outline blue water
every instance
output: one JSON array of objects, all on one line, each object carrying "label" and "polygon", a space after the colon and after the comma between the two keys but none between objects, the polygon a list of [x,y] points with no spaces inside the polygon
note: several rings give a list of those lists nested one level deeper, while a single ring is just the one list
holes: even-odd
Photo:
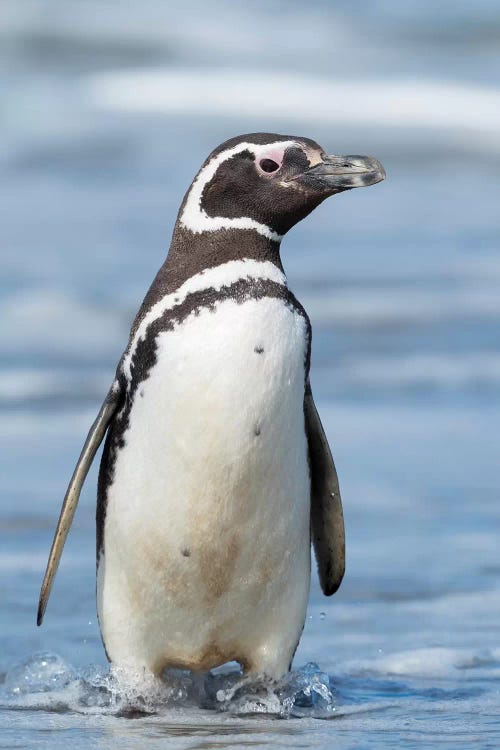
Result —
[{"label": "blue water", "polygon": [[[356,748],[495,748],[500,746],[500,598],[498,458],[500,407],[500,215],[498,210],[500,59],[500,9],[496,2],[375,2],[367,4],[312,2],[228,3],[97,2],[4,0],[0,17],[0,64],[2,71],[0,222],[2,228],[0,420],[1,491],[0,500],[0,747],[149,748],[281,747]],[[165,686],[125,687],[108,672],[95,618],[94,541],[95,467],[86,485],[42,629],[34,626],[39,587],[65,487],[87,430],[109,384],[135,312],[166,251],[180,198],[208,151],[232,134],[261,129],[310,136],[334,153],[372,153],[382,161],[389,176],[384,184],[332,198],[301,224],[283,242],[283,258],[292,288],[310,312],[313,325],[312,383],[340,474],[347,528],[347,575],[338,595],[325,600],[314,579],[305,629],[291,675],[280,687],[234,685],[237,676],[214,676],[201,685],[185,674],[170,675]],[[317,80],[330,95],[311,103],[308,97]],[[214,78],[209,100],[203,99],[207,72]]]}]

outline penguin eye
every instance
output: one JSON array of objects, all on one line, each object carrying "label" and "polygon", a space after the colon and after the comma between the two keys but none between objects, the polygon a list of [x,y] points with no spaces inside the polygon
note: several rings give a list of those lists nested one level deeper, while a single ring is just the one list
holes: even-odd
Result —
[{"label": "penguin eye", "polygon": [[280,168],[280,164],[273,160],[268,158],[265,158],[260,161],[259,165],[262,170],[267,173],[271,173],[276,171]]}]

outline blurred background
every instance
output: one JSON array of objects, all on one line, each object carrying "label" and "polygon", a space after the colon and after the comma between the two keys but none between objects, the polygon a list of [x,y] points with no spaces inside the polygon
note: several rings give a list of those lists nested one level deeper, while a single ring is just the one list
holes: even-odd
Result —
[{"label": "blurred background", "polygon": [[499,733],[498,710],[500,592],[498,466],[500,399],[500,224],[498,179],[500,163],[500,4],[494,0],[412,0],[255,2],[130,0],[3,0],[0,9],[0,127],[1,323],[0,674],[41,650],[56,652],[77,668],[104,659],[95,618],[94,591],[95,467],[86,485],[42,630],[34,627],[38,591],[64,491],[85,436],[112,379],[134,315],[167,250],[178,206],[195,172],[213,147],[235,134],[263,130],[315,138],[328,152],[373,154],[385,165],[388,180],[372,189],[348,192],[326,202],[286,237],[281,252],[291,286],[308,311],[313,323],[312,384],[340,474],[346,516],[348,567],[342,590],[332,601],[322,598],[314,579],[307,625],[296,663],[313,660],[333,676],[341,703],[393,706],[379,721],[399,730],[417,716],[437,735],[443,730],[433,711],[453,720],[453,730],[469,738],[487,720],[490,733]]}]

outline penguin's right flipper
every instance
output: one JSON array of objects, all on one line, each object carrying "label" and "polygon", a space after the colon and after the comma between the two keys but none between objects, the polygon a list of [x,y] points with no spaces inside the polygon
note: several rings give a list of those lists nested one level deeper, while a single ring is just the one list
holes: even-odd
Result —
[{"label": "penguin's right flipper", "polygon": [[320,583],[324,594],[329,596],[336,592],[340,585],[345,571],[345,536],[342,504],[337,474],[328,442],[313,399],[309,381],[306,386],[304,401],[304,409],[309,451],[309,458],[311,478],[311,525],[312,539],[317,561]]},{"label": "penguin's right flipper", "polygon": [[122,391],[119,382],[115,380],[103,403],[96,419],[90,429],[65,495],[59,519],[53,541],[40,594],[37,617],[37,624],[41,626],[54,579],[58,567],[63,549],[75,512],[79,499],[82,487],[96,453],[104,437],[108,427],[121,402]]}]

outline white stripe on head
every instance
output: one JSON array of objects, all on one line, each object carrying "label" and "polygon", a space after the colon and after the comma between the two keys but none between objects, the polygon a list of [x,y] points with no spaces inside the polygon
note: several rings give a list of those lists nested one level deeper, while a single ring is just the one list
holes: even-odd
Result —
[{"label": "white stripe on head", "polygon": [[204,188],[216,174],[217,170],[222,163],[242,151],[249,151],[257,158],[269,153],[276,147],[285,149],[290,146],[296,145],[295,141],[277,141],[269,144],[258,144],[243,142],[220,153],[211,159],[207,165],[201,169],[194,181],[187,197],[183,211],[180,217],[180,224],[187,229],[195,233],[200,233],[206,231],[216,231],[222,229],[252,229],[271,240],[280,242],[283,236],[275,232],[267,226],[249,217],[228,218],[224,217],[210,217],[201,206],[201,201]]},{"label": "white stripe on head", "polygon": [[138,344],[145,338],[149,326],[167,311],[182,303],[190,294],[210,288],[219,291],[222,287],[230,285],[242,279],[249,278],[268,280],[286,286],[286,277],[280,269],[270,261],[258,261],[251,259],[230,261],[202,271],[186,280],[176,291],[166,295],[151,307],[142,320],[130,343],[123,360],[122,367],[123,372],[130,383],[131,377],[131,362]]}]

